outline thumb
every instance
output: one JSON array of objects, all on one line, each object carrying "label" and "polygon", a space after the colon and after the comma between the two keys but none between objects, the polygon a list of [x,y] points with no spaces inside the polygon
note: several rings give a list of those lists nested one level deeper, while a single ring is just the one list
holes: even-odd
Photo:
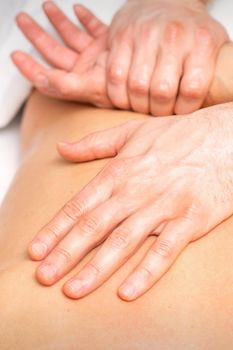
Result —
[{"label": "thumb", "polygon": [[62,142],[58,143],[57,148],[60,155],[65,159],[71,162],[82,162],[105,158],[112,157],[116,156],[121,149],[125,144],[131,134],[135,128],[135,121],[131,121],[119,126],[101,131],[95,132],[88,135],[79,141],[75,143],[68,143]]}]

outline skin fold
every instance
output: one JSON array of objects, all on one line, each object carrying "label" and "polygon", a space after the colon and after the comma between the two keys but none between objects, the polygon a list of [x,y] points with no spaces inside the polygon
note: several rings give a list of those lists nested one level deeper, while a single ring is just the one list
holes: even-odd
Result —
[{"label": "skin fold", "polygon": [[232,306],[233,284],[232,265],[233,261],[232,250],[233,241],[232,230],[233,223],[232,218],[223,223],[205,237],[189,245],[166,275],[143,296],[132,303],[127,303],[118,297],[117,288],[144,256],[156,238],[151,235],[133,256],[107,281],[93,293],[84,298],[74,301],[65,297],[61,291],[62,286],[68,278],[77,273],[94,255],[99,247],[94,249],[80,261],[68,275],[49,289],[37,283],[33,276],[38,263],[27,258],[26,246],[37,231],[80,189],[80,190],[107,164],[108,160],[99,160],[87,163],[73,164],[62,161],[56,151],[56,143],[63,139],[73,142],[92,132],[116,126],[134,119],[145,120],[146,116],[127,112],[108,111],[50,99],[34,93],[28,102],[21,128],[22,154],[22,163],[0,210],[0,254],[0,308],[1,312],[0,335],[0,350],[68,350],[106,350],[110,348],[114,350],[126,350],[130,348],[150,350],[154,348],[161,350],[179,349],[206,350],[231,350],[233,346],[232,331],[233,310]]}]

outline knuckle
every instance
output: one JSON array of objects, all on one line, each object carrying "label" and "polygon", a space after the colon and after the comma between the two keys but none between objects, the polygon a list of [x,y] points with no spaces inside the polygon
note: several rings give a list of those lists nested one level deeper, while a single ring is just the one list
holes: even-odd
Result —
[{"label": "knuckle", "polygon": [[70,24],[67,20],[66,18],[61,18],[60,16],[59,23],[59,28],[61,31],[65,31],[69,30],[70,26]]},{"label": "knuckle", "polygon": [[66,249],[58,246],[56,247],[55,247],[53,252],[60,257],[63,257],[61,258],[65,259],[66,262],[70,262],[72,259],[72,254]]},{"label": "knuckle", "polygon": [[101,220],[93,214],[89,214],[81,220],[80,221],[78,224],[78,228],[79,228],[83,236],[92,236],[95,234],[99,233],[99,232],[101,229]]},{"label": "knuckle", "polygon": [[98,91],[96,91],[95,95],[93,97],[93,104],[98,107],[101,107],[103,103],[103,94],[102,94]]},{"label": "knuckle", "polygon": [[155,24],[153,20],[148,21],[141,29],[141,24],[138,29],[139,32],[142,31],[143,37],[146,39],[152,35],[150,34],[152,34],[156,33],[155,28]]},{"label": "knuckle", "polygon": [[[47,42],[45,33],[40,32],[35,38],[34,41],[37,46],[46,48],[48,50],[52,49],[46,44]],[[57,50],[57,44],[54,44],[53,47],[53,49]]]},{"label": "knuckle", "polygon": [[99,141],[98,133],[97,132],[93,132],[91,133],[85,137],[84,138],[83,140],[85,140],[87,144],[94,145],[96,145]]},{"label": "knuckle", "polygon": [[59,229],[54,226],[46,226],[48,227],[44,227],[43,232],[46,236],[46,237],[50,237],[50,239],[52,239],[56,243],[60,240]]},{"label": "knuckle", "polygon": [[121,66],[116,62],[111,65],[108,70],[108,79],[110,83],[116,85],[124,83],[126,80],[126,76]]},{"label": "knuckle", "polygon": [[182,34],[183,29],[183,25],[181,23],[174,21],[171,22],[167,24],[165,29],[164,36],[165,42],[169,45],[175,45],[180,38]]},{"label": "knuckle", "polygon": [[131,78],[129,84],[129,89],[131,92],[132,93],[141,95],[145,95],[148,94],[149,90],[149,87],[147,83],[143,80],[139,78]]},{"label": "knuckle", "polygon": [[119,158],[114,160],[105,168],[105,169],[103,172],[103,176],[108,178],[113,177],[113,178],[121,176],[123,174],[127,175],[128,165],[128,163],[126,159],[123,159]]},{"label": "knuckle", "polygon": [[185,98],[192,99],[198,99],[202,97],[204,93],[203,90],[201,82],[197,80],[196,81],[192,80],[194,81],[189,82],[182,87],[181,91],[181,95],[185,97]]},{"label": "knuckle", "polygon": [[79,201],[74,199],[70,201],[63,207],[62,212],[64,215],[66,217],[73,222],[77,222],[76,221],[79,217],[83,215],[84,211],[84,205]]},{"label": "knuckle", "polygon": [[92,27],[92,30],[96,32],[98,30],[101,28],[101,25],[99,21],[94,17],[92,17],[91,19],[90,17],[89,26],[91,29]]},{"label": "knuckle", "polygon": [[91,272],[92,273],[97,276],[97,275],[101,274],[102,270],[102,268],[95,263],[93,262],[88,262],[86,266],[86,268],[90,270]]},{"label": "knuckle", "polygon": [[211,32],[208,28],[200,27],[197,30],[196,34],[197,40],[199,45],[203,46],[204,48],[208,50],[212,50],[215,46],[216,41],[214,33],[215,32]]},{"label": "knuckle", "polygon": [[152,246],[151,251],[154,254],[158,255],[163,258],[169,258],[173,255],[174,251],[174,248],[172,243],[168,240],[157,239],[159,240]]},{"label": "knuckle", "polygon": [[164,101],[170,100],[173,98],[174,98],[175,93],[174,88],[172,88],[171,84],[170,84],[167,82],[158,82],[158,84],[156,84],[156,88],[152,89],[151,94],[152,98]]},{"label": "knuckle", "polygon": [[69,95],[70,91],[70,86],[65,82],[67,81],[63,80],[62,83],[60,83],[58,87],[59,87],[59,92],[62,96],[66,96]]},{"label": "knuckle", "polygon": [[132,234],[130,229],[126,227],[122,227],[113,231],[106,241],[106,242],[111,248],[118,249],[127,249],[131,242],[131,238]]},{"label": "knuckle", "polygon": [[110,102],[108,97],[106,97],[106,92],[102,90],[98,90],[100,91],[96,91],[96,92],[92,99],[94,105],[100,108],[108,108],[112,106],[111,102]]},{"label": "knuckle", "polygon": [[118,29],[115,35],[114,40],[118,45],[121,45],[122,43],[129,44],[131,40],[131,33],[133,28],[129,25],[125,26],[121,27],[123,28]]},{"label": "knuckle", "polygon": [[145,277],[149,279],[152,279],[153,278],[153,274],[150,268],[145,265],[144,265],[140,267],[139,273],[143,275]]},{"label": "knuckle", "polygon": [[130,110],[130,107],[129,102],[127,98],[127,97],[123,99],[124,98],[120,98],[117,96],[111,97],[112,100],[114,105],[118,108],[122,110]]}]

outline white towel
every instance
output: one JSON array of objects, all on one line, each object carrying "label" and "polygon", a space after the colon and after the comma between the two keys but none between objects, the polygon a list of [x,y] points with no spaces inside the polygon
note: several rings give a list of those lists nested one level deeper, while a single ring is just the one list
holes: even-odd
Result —
[{"label": "white towel", "polygon": [[[37,54],[32,47],[23,36],[18,29],[14,22],[14,18],[17,13],[22,10],[28,12],[48,30],[53,32],[41,9],[42,0],[9,0],[7,1],[1,1],[0,6],[0,89],[0,128],[6,126],[13,118],[27,97],[31,88],[31,84],[24,79],[14,66],[9,57],[10,53],[16,49],[20,49],[33,54],[34,58]],[[77,2],[84,4],[89,7],[103,20],[107,23],[109,23],[113,14],[124,2],[124,0],[85,0]],[[233,23],[232,19],[233,7],[233,2],[229,0],[216,0],[213,5],[211,10],[212,14],[224,24],[232,38],[233,30]],[[57,0],[56,3],[63,8],[68,15],[75,20],[72,10],[72,6],[75,0]]]}]

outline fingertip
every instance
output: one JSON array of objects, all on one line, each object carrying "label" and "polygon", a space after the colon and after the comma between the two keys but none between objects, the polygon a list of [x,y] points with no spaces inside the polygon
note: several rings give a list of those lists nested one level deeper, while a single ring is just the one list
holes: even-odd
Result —
[{"label": "fingertip", "polygon": [[82,281],[78,280],[71,280],[67,282],[66,282],[63,287],[62,290],[65,296],[66,296],[70,298],[75,300],[81,298],[83,295],[84,288],[84,284]]},{"label": "fingertip", "polygon": [[79,160],[77,156],[70,148],[69,150],[69,146],[67,147],[59,148],[59,146],[57,147],[58,151],[58,152],[63,159],[67,161],[72,163],[76,163],[80,161],[80,158]]},{"label": "fingertip", "polygon": [[31,21],[31,17],[25,12],[21,12],[17,14],[15,18],[16,18],[16,20],[17,24],[28,23]]},{"label": "fingertip", "polygon": [[17,13],[17,15],[15,17],[15,18],[17,21],[24,17],[26,14],[25,12],[21,12]]},{"label": "fingertip", "polygon": [[135,287],[132,285],[127,285],[129,284],[121,286],[118,290],[118,293],[117,293],[119,297],[123,300],[128,302],[133,301],[136,299],[135,292]]},{"label": "fingertip", "polygon": [[87,9],[84,5],[80,4],[74,4],[73,8],[75,9],[73,10],[80,12],[81,14],[87,11]]},{"label": "fingertip", "polygon": [[14,63],[23,63],[25,60],[25,54],[22,52],[17,50],[17,51],[12,52],[10,56]]},{"label": "fingertip", "polygon": [[89,9],[83,5],[81,4],[77,4],[75,5],[74,6],[74,10],[78,18],[81,22],[89,21],[89,19],[93,16]]},{"label": "fingertip", "polygon": [[58,153],[62,155],[62,157],[65,153],[66,154],[70,147],[70,144],[66,142],[58,142],[57,145],[57,149]]},{"label": "fingertip", "polygon": [[71,299],[75,299],[73,300],[77,299],[77,298],[74,291],[73,290],[69,285],[67,282],[63,287],[62,290],[63,294],[67,297]]},{"label": "fingertip", "polygon": [[44,2],[43,5],[42,4],[44,10],[49,10],[54,8],[55,6],[54,2],[50,0],[48,0]]},{"label": "fingertip", "polygon": [[18,51],[14,51],[12,52],[11,52],[10,56],[11,60],[15,61],[17,58]]},{"label": "fingertip", "polygon": [[17,24],[18,26],[19,24],[21,13],[19,13],[15,16],[15,20]]},{"label": "fingertip", "polygon": [[47,247],[44,243],[40,242],[31,242],[28,247],[28,254],[31,259],[36,261],[40,261],[40,260],[44,259],[45,256],[47,252]]},{"label": "fingertip", "polygon": [[55,267],[51,265],[46,264],[42,264],[41,266],[40,264],[36,270],[36,274],[35,274],[37,281],[41,284],[46,286],[50,286],[54,284],[56,281],[56,276],[57,272]]},{"label": "fingertip", "polygon": [[60,156],[65,160],[71,162],[75,162],[74,158],[73,153],[71,153],[70,149],[70,145],[66,143],[62,142],[59,142],[57,145],[57,150]]}]

